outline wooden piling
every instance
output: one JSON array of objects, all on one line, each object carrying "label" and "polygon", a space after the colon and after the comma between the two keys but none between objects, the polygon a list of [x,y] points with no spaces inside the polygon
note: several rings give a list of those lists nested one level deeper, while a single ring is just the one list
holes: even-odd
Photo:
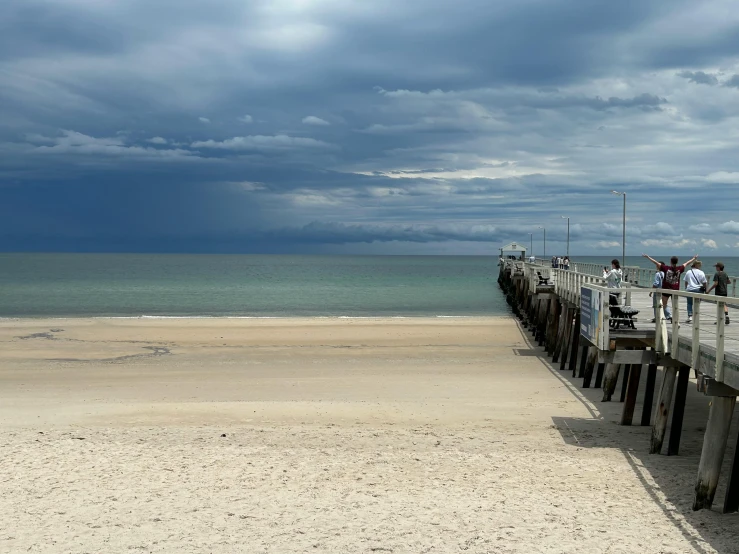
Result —
[{"label": "wooden piling", "polygon": [[567,363],[572,340],[574,307],[568,306],[566,311],[565,328],[562,339],[563,339],[562,348],[561,350],[560,371],[566,369],[566,365]]},{"label": "wooden piling", "polygon": [[595,346],[588,346],[588,355],[584,375],[583,388],[590,388],[594,369],[597,363],[598,351]]},{"label": "wooden piling", "polygon": [[566,325],[566,316],[568,309],[566,302],[562,301],[561,304],[561,313],[558,322],[558,331],[552,356],[552,363],[558,363],[560,354],[562,349],[563,336],[565,331]]},{"label": "wooden piling", "polygon": [[648,367],[647,377],[643,402],[643,407],[640,425],[643,426],[647,426],[651,425],[651,418],[654,401],[654,393],[656,381],[657,369],[657,364],[650,364]]},{"label": "wooden piling", "polygon": [[558,323],[560,315],[560,302],[555,298],[550,299],[550,314],[548,319],[547,334],[546,352],[551,355],[554,350],[556,342],[556,338],[558,331]]},{"label": "wooden piling", "polygon": [[641,376],[642,366],[639,364],[632,364],[629,372],[628,379],[624,378],[627,383],[627,391],[624,403],[620,424],[628,426],[632,425],[639,384]]},{"label": "wooden piling", "polygon": [[570,359],[569,366],[569,370],[571,370],[573,378],[576,376],[577,368],[577,358],[579,350],[580,338],[580,327],[581,317],[579,307],[575,311],[575,318],[573,327],[571,347],[569,358]]},{"label": "wooden piling", "polygon": [[620,364],[610,363],[606,365],[603,381],[603,393],[602,402],[606,402],[610,401],[615,390],[620,369]]},{"label": "wooden piling", "polygon": [[627,392],[627,388],[630,375],[631,368],[631,364],[624,364],[622,368],[623,375],[620,396],[620,402],[624,402],[626,397]]},{"label": "wooden piling", "polygon": [[662,447],[669,417],[669,412],[673,394],[677,371],[677,367],[665,367],[663,373],[663,377],[658,399],[657,413],[655,419],[652,431],[650,450],[650,454],[660,454]]},{"label": "wooden piling", "polygon": [[710,509],[712,505],[726,448],[731,420],[737,397],[713,397],[711,404],[708,422],[705,434],[695,490],[693,510]]},{"label": "wooden piling", "polygon": [[738,438],[734,454],[733,462],[725,499],[723,511],[726,513],[731,513],[739,511],[739,440]]},{"label": "wooden piling", "polygon": [[544,345],[546,333],[547,319],[549,308],[550,302],[544,302],[541,310],[539,322],[538,321],[539,328],[539,332],[538,345],[540,346]]},{"label": "wooden piling", "polygon": [[584,340],[580,342],[586,343],[581,345],[581,350],[580,361],[578,369],[578,373],[577,377],[583,379],[588,359],[588,352],[589,348],[587,342]]},{"label": "wooden piling", "polygon": [[535,338],[537,330],[537,319],[539,307],[541,300],[535,298],[532,303],[531,310],[530,318],[531,324],[529,329],[532,333]]},{"label": "wooden piling", "polygon": [[678,371],[677,385],[675,395],[671,428],[667,455],[677,455],[679,450],[684,414],[689,379],[690,367],[686,365],[681,365]]},{"label": "wooden piling", "polygon": [[594,386],[596,388],[600,388],[602,385],[603,378],[605,365],[604,363],[598,363],[597,366],[596,376]]}]

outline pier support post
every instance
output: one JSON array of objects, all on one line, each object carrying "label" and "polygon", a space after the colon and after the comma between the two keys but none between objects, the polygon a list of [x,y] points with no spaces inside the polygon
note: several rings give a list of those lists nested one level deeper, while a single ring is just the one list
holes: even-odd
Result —
[{"label": "pier support post", "polygon": [[547,323],[547,319],[549,310],[549,302],[542,302],[539,321],[538,322],[538,345],[540,346],[544,345],[545,341]]},{"label": "pier support post", "polygon": [[585,369],[584,375],[583,388],[590,388],[594,369],[596,364],[597,364],[598,352],[597,348],[594,346],[589,346],[588,351],[588,356]]},{"label": "pier support post", "polygon": [[734,454],[733,462],[726,493],[723,511],[726,513],[731,513],[739,511],[739,439],[738,439]]},{"label": "pier support post", "polygon": [[603,393],[602,402],[606,402],[610,401],[615,390],[621,365],[614,363],[610,363],[606,365],[603,381]]},{"label": "pier support post", "polygon": [[530,322],[531,320],[530,330],[535,338],[537,329],[537,320],[540,302],[540,300],[535,298],[532,303],[531,309]]},{"label": "pier support post", "polygon": [[558,323],[561,312],[560,311],[560,304],[556,297],[550,300],[550,307],[547,330],[547,337],[546,352],[551,355],[554,351],[556,338],[558,330]]},{"label": "pier support post", "polygon": [[663,373],[663,377],[658,399],[657,413],[655,419],[652,431],[650,450],[650,454],[660,453],[662,448],[663,443],[669,418],[669,412],[672,399],[677,371],[677,367],[665,367]]},{"label": "pier support post", "polygon": [[566,369],[566,365],[567,363],[572,340],[574,307],[568,305],[566,312],[565,326],[562,341],[563,339],[561,352],[560,371]]},{"label": "pier support post", "polygon": [[624,364],[622,370],[623,368],[623,374],[621,390],[620,395],[620,402],[624,402],[626,397],[627,391],[628,381],[629,381],[632,364]]},{"label": "pier support post", "polygon": [[[581,351],[580,360],[577,377],[582,379],[584,376],[585,370],[588,360],[588,351],[589,349],[587,343],[586,343],[581,346]],[[582,342],[587,342],[583,340]]]},{"label": "pier support post", "polygon": [[569,368],[572,372],[572,377],[576,377],[577,367],[577,359],[579,350],[580,336],[580,325],[581,317],[579,308],[575,308],[575,318],[572,333],[572,338],[569,359]]},{"label": "pier support post", "polygon": [[601,388],[603,380],[604,371],[605,365],[604,363],[598,363],[597,366],[594,388]]},{"label": "pier support post", "polygon": [[566,302],[562,301],[561,304],[561,312],[560,316],[558,320],[558,332],[555,341],[554,349],[552,355],[552,363],[558,363],[562,347],[563,337],[565,331],[566,323],[566,316],[568,309]]},{"label": "pier support post", "polygon": [[689,380],[690,367],[686,365],[681,365],[678,371],[677,385],[676,389],[669,443],[667,455],[678,455],[682,429],[687,392]]},{"label": "pier support post", "polygon": [[642,365],[638,364],[632,364],[628,376],[628,380],[625,376],[624,378],[627,383],[626,391],[627,390],[622,413],[620,424],[628,426],[632,425],[638,390],[639,383],[641,377]]},{"label": "pier support post", "polygon": [[731,420],[737,397],[713,397],[700,460],[693,504],[693,510],[710,509],[712,505],[726,448]]},{"label": "pier support post", "polygon": [[643,426],[647,426],[651,425],[651,418],[654,401],[654,393],[657,371],[657,364],[650,364],[648,367],[642,413],[640,425]]}]

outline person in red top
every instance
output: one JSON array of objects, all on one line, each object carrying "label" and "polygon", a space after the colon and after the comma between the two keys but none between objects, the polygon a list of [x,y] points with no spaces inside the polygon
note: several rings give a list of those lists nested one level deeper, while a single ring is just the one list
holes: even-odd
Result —
[{"label": "person in red top", "polygon": [[[691,259],[681,265],[678,265],[678,257],[674,256],[671,259],[671,265],[669,266],[654,259],[646,254],[641,255],[654,263],[658,270],[664,272],[664,278],[662,284],[662,289],[675,290],[680,290],[680,279],[681,275],[685,270],[685,266],[690,264],[698,258],[697,254]],[[669,294],[662,294],[662,302],[663,308],[667,305],[671,295]]]}]

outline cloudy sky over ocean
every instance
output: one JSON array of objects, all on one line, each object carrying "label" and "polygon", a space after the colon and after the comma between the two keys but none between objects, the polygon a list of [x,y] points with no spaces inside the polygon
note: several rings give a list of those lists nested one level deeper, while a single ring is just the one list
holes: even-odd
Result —
[{"label": "cloudy sky over ocean", "polygon": [[633,0],[612,1],[368,0],[6,0],[0,4],[0,250],[382,253],[493,253],[502,242],[541,240],[540,225],[547,228],[547,252],[564,251],[567,215],[571,218],[571,253],[620,255],[622,202],[610,189],[628,192],[628,253],[689,253],[739,255],[739,12],[734,1]]}]

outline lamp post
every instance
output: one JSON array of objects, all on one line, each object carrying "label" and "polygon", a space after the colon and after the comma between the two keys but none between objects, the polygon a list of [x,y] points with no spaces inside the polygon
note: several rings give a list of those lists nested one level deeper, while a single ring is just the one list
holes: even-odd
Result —
[{"label": "lamp post", "polygon": [[568,260],[569,258],[569,246],[570,226],[570,217],[568,216],[561,216],[561,218],[567,219],[567,242],[566,253]]},{"label": "lamp post", "polygon": [[530,237],[530,243],[531,251],[531,255],[534,256],[533,245],[533,233],[529,233]]},{"label": "lamp post", "polygon": [[615,195],[623,195],[623,213],[622,226],[623,230],[622,239],[622,258],[621,262],[624,266],[626,265],[625,254],[625,249],[626,227],[626,192],[622,192],[613,190],[610,192]]},{"label": "lamp post", "polygon": [[538,228],[543,230],[543,257],[546,258],[546,231],[545,227],[541,226],[538,227]]}]

